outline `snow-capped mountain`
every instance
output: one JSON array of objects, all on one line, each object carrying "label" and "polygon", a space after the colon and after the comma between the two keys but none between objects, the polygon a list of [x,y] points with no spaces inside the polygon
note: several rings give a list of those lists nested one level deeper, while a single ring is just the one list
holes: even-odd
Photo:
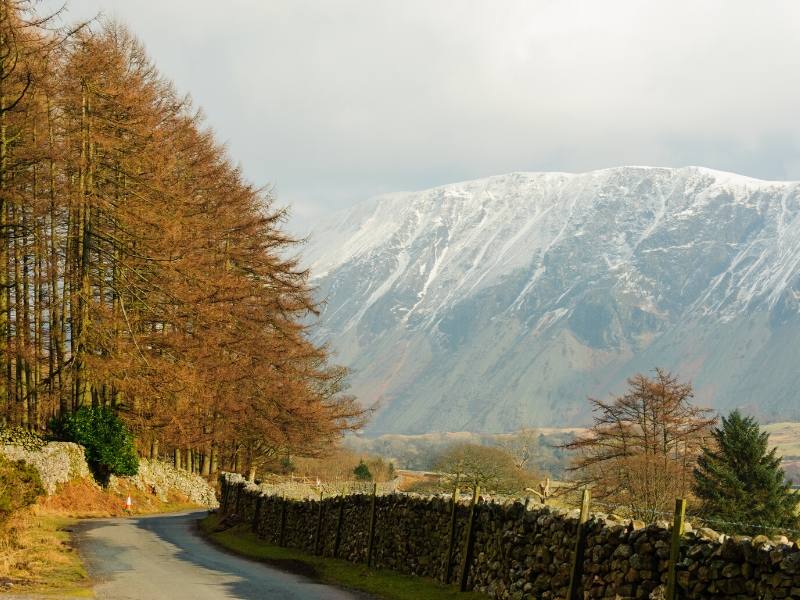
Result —
[{"label": "snow-capped mountain", "polygon": [[588,418],[587,396],[601,397],[623,390],[626,377],[661,365],[694,383],[698,402],[724,410],[738,405],[764,419],[800,419],[800,182],[768,182],[702,168],[623,167],[586,173],[517,173],[371,199],[337,216],[314,233],[304,255],[325,305],[317,335],[330,343],[339,362],[353,368],[353,391],[366,403],[380,404],[370,428],[374,432],[423,432],[439,430],[503,431],[528,426],[585,424]]}]

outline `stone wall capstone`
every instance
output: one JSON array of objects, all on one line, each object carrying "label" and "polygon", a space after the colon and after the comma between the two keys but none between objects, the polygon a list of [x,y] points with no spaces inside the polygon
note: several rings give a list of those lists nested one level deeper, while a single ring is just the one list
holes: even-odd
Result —
[{"label": "stone wall capstone", "polygon": [[[515,600],[564,598],[568,590],[572,553],[578,528],[577,511],[564,511],[538,505],[530,509],[519,503],[501,505],[481,500],[475,510],[473,559],[468,572],[468,587],[493,598]],[[702,529],[686,533],[681,540],[681,558],[677,565],[678,598],[691,599],[723,598],[732,600],[800,598],[800,547],[784,538],[724,536]],[[322,511],[318,500],[291,500],[268,494],[266,489],[244,480],[241,476],[225,473],[220,476],[221,512],[250,525],[255,533],[274,545],[282,541],[288,547],[333,557],[340,510],[342,515],[338,557],[355,562],[366,562],[370,499],[366,494],[322,499]],[[586,599],[638,600],[663,598],[667,576],[671,534],[668,526],[625,522],[603,515],[593,515],[586,525],[586,546],[580,595]],[[449,540],[451,499],[441,496],[425,498],[393,494],[377,496],[373,566],[413,575],[441,579]],[[469,506],[460,503],[457,507],[456,547],[451,565],[457,578]]]}]

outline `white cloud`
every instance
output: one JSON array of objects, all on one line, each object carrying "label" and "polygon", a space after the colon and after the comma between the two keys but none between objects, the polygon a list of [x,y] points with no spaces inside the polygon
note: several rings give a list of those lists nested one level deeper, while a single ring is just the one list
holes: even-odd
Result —
[{"label": "white cloud", "polygon": [[753,3],[729,1],[538,1],[370,0],[328,1],[70,0],[71,15],[76,18],[102,11],[127,23],[145,43],[161,70],[203,106],[210,122],[254,181],[276,183],[280,201],[295,205],[300,229],[317,215],[377,192],[408,189],[514,170],[579,170],[622,164],[700,164],[762,177],[800,178],[800,120],[796,116],[800,90],[800,4],[791,0]]}]

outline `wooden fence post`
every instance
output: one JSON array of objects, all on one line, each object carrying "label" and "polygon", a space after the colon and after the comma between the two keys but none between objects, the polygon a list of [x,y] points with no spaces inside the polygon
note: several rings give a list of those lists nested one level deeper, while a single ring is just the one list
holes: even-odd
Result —
[{"label": "wooden fence post", "polygon": [[458,483],[456,483],[453,494],[452,500],[448,547],[443,567],[443,583],[448,584],[450,581],[452,574],[452,560],[456,538],[457,498],[458,500],[459,492]]},{"label": "wooden fence post", "polygon": [[372,564],[372,559],[374,540],[374,536],[376,516],[376,501],[377,483],[374,483],[371,499],[370,516],[368,537],[367,556],[367,565],[369,568]]},{"label": "wooden fence post", "polygon": [[314,554],[320,554],[319,547],[320,539],[321,535],[323,512],[323,493],[324,492],[320,491],[319,505],[317,523],[314,545]]},{"label": "wooden fence post", "polygon": [[228,501],[229,489],[230,487],[225,480],[221,480],[220,483],[221,492],[220,505],[220,512],[227,515],[228,505]]},{"label": "wooden fence post", "polygon": [[474,540],[473,528],[477,501],[479,497],[480,487],[476,485],[471,504],[466,528],[460,576],[459,581],[459,588],[461,592],[466,592],[467,588],[468,576],[472,555]]},{"label": "wooden fence post", "polygon": [[340,494],[339,506],[336,529],[333,552],[333,557],[338,558],[339,551],[341,538],[342,524],[343,521],[345,496]]},{"label": "wooden fence post", "polygon": [[671,541],[670,554],[667,585],[666,600],[675,600],[677,596],[677,590],[676,569],[680,556],[680,544],[681,538],[684,532],[685,521],[686,499],[676,499]]},{"label": "wooden fence post", "polygon": [[261,509],[263,496],[259,493],[256,500],[256,503],[251,529],[254,533],[258,534],[258,526]]},{"label": "wooden fence post", "polygon": [[279,542],[279,546],[284,547],[285,538],[286,518],[287,500],[285,496],[283,496],[282,499],[281,518],[280,525]]},{"label": "wooden fence post", "polygon": [[586,529],[585,524],[588,520],[590,507],[591,493],[589,489],[583,489],[581,508],[577,528],[576,537],[572,560],[570,576],[570,581],[567,596],[567,600],[579,600],[583,597],[581,593],[586,536]]}]

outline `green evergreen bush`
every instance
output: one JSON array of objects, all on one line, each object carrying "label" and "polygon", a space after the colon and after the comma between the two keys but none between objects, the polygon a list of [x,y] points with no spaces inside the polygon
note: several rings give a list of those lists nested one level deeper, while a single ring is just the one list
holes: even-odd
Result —
[{"label": "green evergreen bush", "polygon": [[368,467],[362,459],[359,463],[354,469],[353,472],[357,480],[362,481],[371,481],[373,478],[371,473]]},{"label": "green evergreen bush", "polygon": [[138,471],[139,462],[134,445],[132,435],[122,420],[112,410],[101,407],[81,407],[77,411],[64,415],[51,423],[51,428],[56,436],[61,440],[74,442],[85,447],[88,464],[99,481],[106,482],[110,475],[135,475]]},{"label": "green evergreen bush", "polygon": [[769,437],[752,417],[745,417],[736,410],[727,417],[722,417],[722,426],[712,430],[714,445],[704,448],[694,472],[694,493],[700,502],[700,516],[709,520],[709,524],[712,528],[729,533],[754,534],[800,528],[800,520],[797,513],[800,496],[794,493],[781,468],[781,457],[776,455],[776,448],[769,449]]},{"label": "green evergreen bush", "polygon": [[38,471],[32,466],[21,460],[17,461],[12,461],[0,455],[0,526],[14,512],[34,503],[38,497],[45,493]]}]

